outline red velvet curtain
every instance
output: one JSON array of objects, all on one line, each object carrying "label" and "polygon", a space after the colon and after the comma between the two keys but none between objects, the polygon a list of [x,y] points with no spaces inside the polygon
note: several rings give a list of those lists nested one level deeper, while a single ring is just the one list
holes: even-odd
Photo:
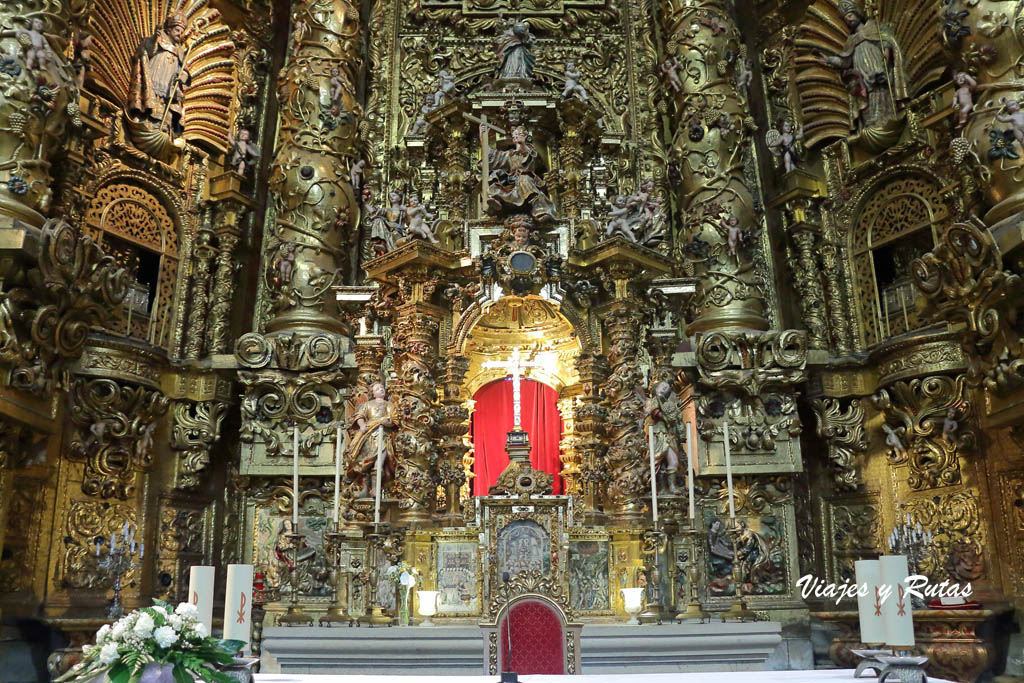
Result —
[{"label": "red velvet curtain", "polygon": [[[513,427],[513,384],[509,378],[485,384],[475,395],[476,404],[472,422],[472,433],[475,459],[473,495],[486,495],[490,486],[494,485],[509,461],[505,448],[507,433]],[[524,379],[521,383],[521,427],[528,433],[531,446],[531,463],[536,469],[555,475],[553,493],[560,494],[563,489],[560,473],[559,444],[562,426],[556,403],[558,395],[554,389],[540,382]]]}]

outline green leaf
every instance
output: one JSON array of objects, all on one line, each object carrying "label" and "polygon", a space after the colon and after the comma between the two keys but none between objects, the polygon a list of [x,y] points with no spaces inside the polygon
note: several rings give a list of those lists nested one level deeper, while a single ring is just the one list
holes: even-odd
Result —
[{"label": "green leaf", "polygon": [[175,664],[172,671],[175,683],[194,683],[194,678],[185,667],[179,664]]},{"label": "green leaf", "polygon": [[241,651],[245,645],[245,641],[237,640],[223,640],[219,642],[219,647],[224,651],[232,655],[234,655]]},{"label": "green leaf", "polygon": [[132,677],[131,670],[122,662],[120,662],[111,668],[107,674],[110,683],[129,683]]}]

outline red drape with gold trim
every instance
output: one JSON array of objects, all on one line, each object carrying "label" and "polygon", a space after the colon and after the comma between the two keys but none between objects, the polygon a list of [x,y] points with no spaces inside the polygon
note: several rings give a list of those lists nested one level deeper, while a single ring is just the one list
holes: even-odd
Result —
[{"label": "red drape with gold trim", "polygon": [[[489,383],[478,390],[474,397],[476,404],[473,416],[472,432],[475,455],[473,490],[475,495],[486,495],[490,486],[494,485],[509,461],[505,448],[507,433],[513,426],[513,385],[509,378]],[[536,469],[555,475],[553,492],[557,494],[563,491],[560,473],[559,444],[562,426],[556,403],[558,395],[556,391],[543,383],[524,379],[521,383],[521,426],[529,435],[531,446],[531,462]]]}]

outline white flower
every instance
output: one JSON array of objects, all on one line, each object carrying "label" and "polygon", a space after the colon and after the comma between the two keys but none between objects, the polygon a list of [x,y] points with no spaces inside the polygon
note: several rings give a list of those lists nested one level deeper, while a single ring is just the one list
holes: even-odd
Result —
[{"label": "white flower", "polygon": [[111,628],[110,625],[105,624],[96,632],[96,640],[97,644],[102,644],[111,632]]},{"label": "white flower", "polygon": [[178,640],[178,635],[172,627],[168,626],[162,626],[154,630],[153,637],[158,645],[163,648],[168,648]]},{"label": "white flower", "polygon": [[196,636],[200,638],[204,638],[208,636],[208,632],[205,624],[201,623],[196,623],[194,626],[194,631]]},{"label": "white flower", "polygon": [[122,618],[114,624],[111,630],[111,639],[116,640],[121,640],[130,629],[132,624],[126,619]]},{"label": "white flower", "polygon": [[163,606],[155,605],[150,608],[155,611],[164,616],[168,616],[168,612]]},{"label": "white flower", "polygon": [[155,625],[153,618],[148,613],[140,613],[133,628],[134,633],[142,637],[148,637],[151,635]]},{"label": "white flower", "polygon": [[102,665],[107,665],[111,664],[118,659],[119,656],[117,643],[110,642],[103,646],[100,652],[99,658]]},{"label": "white flower", "polygon": [[175,610],[175,614],[185,617],[198,618],[198,611],[196,606],[187,602],[183,602],[178,604]]},{"label": "white flower", "polygon": [[83,646],[82,651],[83,657],[89,657],[97,648],[97,646],[87,644]]},{"label": "white flower", "polygon": [[185,621],[180,615],[172,614],[167,617],[167,623],[176,631],[180,631],[183,629]]}]

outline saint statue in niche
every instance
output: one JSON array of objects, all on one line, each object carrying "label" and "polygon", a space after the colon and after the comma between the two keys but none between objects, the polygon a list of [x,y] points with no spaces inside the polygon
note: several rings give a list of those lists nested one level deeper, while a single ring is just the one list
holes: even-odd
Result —
[{"label": "saint statue in niche", "polygon": [[[544,191],[544,183],[536,169],[538,153],[531,141],[528,131],[520,125],[512,130],[511,136],[514,146],[508,150],[500,151],[487,144],[489,165],[487,208],[495,214],[509,208],[515,210],[528,209],[535,221],[541,223],[554,220],[554,205]],[[482,141],[488,134],[488,125],[480,124],[480,133]]]},{"label": "saint statue in niche", "polygon": [[842,70],[849,94],[852,128],[859,132],[895,120],[905,101],[909,99],[902,52],[890,28],[868,18],[862,7],[851,0],[841,0],[839,4],[840,13],[851,32],[838,55],[818,56],[821,64]]},{"label": "saint statue in niche", "polygon": [[499,576],[506,572],[514,575],[525,571],[536,570],[547,573],[550,568],[549,540],[547,532],[539,525],[531,521],[517,520],[504,527],[498,534],[498,564]]},{"label": "saint statue in niche", "polygon": [[371,386],[373,397],[360,405],[356,410],[349,425],[350,433],[350,445],[348,450],[346,478],[361,484],[363,497],[371,494],[371,483],[376,475],[376,465],[378,457],[382,457],[381,468],[381,486],[393,477],[395,466],[394,450],[391,434],[395,425],[394,417],[394,408],[388,399],[384,385],[378,382]]},{"label": "saint statue in niche", "polygon": [[535,58],[530,49],[535,40],[526,22],[513,20],[507,23],[503,32],[496,40],[496,56],[499,64],[498,75],[498,80],[532,80]]},{"label": "saint statue in niche", "polygon": [[667,382],[661,381],[655,386],[653,395],[648,399],[645,412],[647,417],[649,446],[653,451],[654,460],[658,469],[666,474],[669,493],[679,493],[676,481],[676,473],[678,469],[681,438],[679,432],[679,425],[683,424],[682,411],[678,398]]},{"label": "saint statue in niche", "polygon": [[184,99],[184,89],[189,85],[191,76],[185,66],[185,48],[183,40],[187,27],[185,16],[178,11],[169,15],[155,34],[142,40],[134,57],[129,95],[128,114],[134,120],[177,136],[183,132],[181,121]]}]

